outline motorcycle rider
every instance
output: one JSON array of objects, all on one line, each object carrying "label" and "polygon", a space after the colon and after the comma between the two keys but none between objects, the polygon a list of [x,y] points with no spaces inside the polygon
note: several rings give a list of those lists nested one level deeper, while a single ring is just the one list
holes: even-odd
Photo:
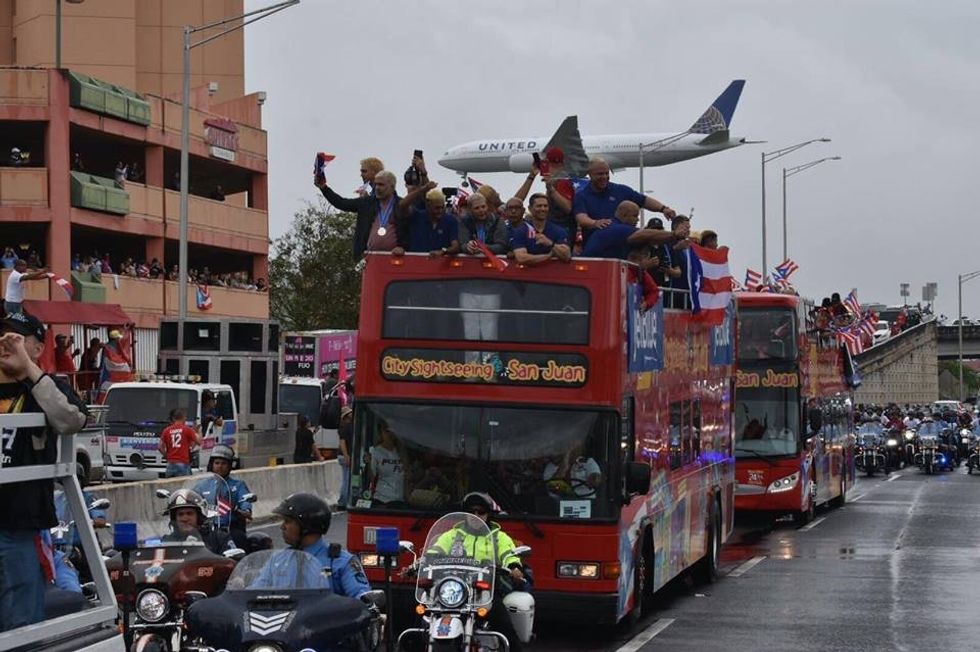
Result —
[{"label": "motorcycle rider", "polygon": [[[288,547],[309,553],[319,561],[325,574],[329,576],[332,590],[336,594],[358,599],[372,590],[358,557],[352,554],[337,543],[331,543],[323,539],[331,523],[331,512],[326,502],[313,493],[293,493],[285,499],[272,512],[282,517],[281,531],[284,541]],[[264,575],[268,569],[272,571],[272,564],[268,564],[259,575]]]},{"label": "motorcycle rider", "polygon": [[235,547],[246,549],[247,543],[246,525],[252,518],[252,504],[243,498],[250,493],[244,481],[230,476],[235,455],[233,448],[227,445],[220,444],[213,447],[206,471],[219,475],[224,481],[224,486],[212,476],[202,479],[193,489],[211,503],[218,506],[218,527],[229,532]]},{"label": "motorcycle rider", "polygon": [[494,600],[488,618],[491,627],[506,637],[512,652],[521,652],[522,646],[503,601],[505,595],[516,588],[524,589],[529,582],[526,570],[520,558],[512,553],[515,547],[513,539],[503,531],[498,523],[489,520],[492,515],[499,512],[499,507],[490,495],[482,492],[469,492],[462,500],[463,509],[486,524],[490,531],[490,538],[482,534],[484,528],[481,523],[478,529],[469,527],[467,519],[460,522],[452,529],[442,534],[427,554],[448,555],[453,547],[461,545],[476,561],[493,560],[498,567],[509,571],[511,583],[502,580],[494,583]]},{"label": "motorcycle rider", "polygon": [[162,514],[170,517],[170,532],[161,539],[165,542],[177,542],[199,540],[213,553],[220,555],[234,547],[227,533],[211,527],[206,518],[207,502],[198,492],[183,487],[173,492],[169,498],[167,507]]}]

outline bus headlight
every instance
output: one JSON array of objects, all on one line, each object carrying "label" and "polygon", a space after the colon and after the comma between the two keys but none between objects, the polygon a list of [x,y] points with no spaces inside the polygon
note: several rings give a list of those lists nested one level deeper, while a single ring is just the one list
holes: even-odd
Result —
[{"label": "bus headlight", "polygon": [[794,488],[798,485],[801,473],[797,472],[789,476],[777,480],[771,483],[768,488],[768,492],[773,493],[788,491]]},{"label": "bus headlight", "polygon": [[160,621],[166,616],[169,610],[169,602],[167,598],[161,591],[154,589],[147,589],[140,593],[137,601],[136,610],[137,615],[143,620],[151,623]]},{"label": "bus headlight", "polygon": [[584,563],[559,561],[557,564],[557,577],[562,578],[589,579],[599,579],[600,564],[596,563]]},{"label": "bus headlight", "polygon": [[381,562],[380,556],[375,553],[360,553],[360,560],[362,565],[366,568],[374,568],[381,567],[382,563]]}]

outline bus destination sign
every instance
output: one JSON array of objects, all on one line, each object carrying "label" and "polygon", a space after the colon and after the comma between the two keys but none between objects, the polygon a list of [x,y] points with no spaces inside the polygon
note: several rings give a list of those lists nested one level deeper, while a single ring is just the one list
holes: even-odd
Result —
[{"label": "bus destination sign", "polygon": [[448,383],[464,382],[486,384],[558,387],[582,387],[588,378],[588,365],[585,357],[578,354],[528,352],[474,351],[415,349],[386,349],[381,359],[381,373],[386,380],[397,381]]}]

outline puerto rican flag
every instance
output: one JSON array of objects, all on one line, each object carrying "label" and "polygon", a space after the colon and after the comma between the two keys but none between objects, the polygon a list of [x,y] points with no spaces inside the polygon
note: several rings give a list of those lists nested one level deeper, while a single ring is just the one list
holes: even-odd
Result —
[{"label": "puerto rican flag", "polygon": [[848,352],[852,356],[858,355],[864,351],[864,345],[860,332],[856,333],[850,330],[845,331],[838,331],[838,341],[847,348]]},{"label": "puerto rican flag", "polygon": [[55,282],[65,293],[70,300],[73,299],[74,290],[70,282],[69,282],[62,277],[49,271],[46,276]]},{"label": "puerto rican flag", "polygon": [[793,273],[798,270],[798,265],[792,260],[788,258],[775,267],[775,276],[783,280],[788,280]]},{"label": "puerto rican flag", "polygon": [[230,514],[232,510],[232,506],[231,502],[227,498],[222,496],[217,499],[217,507],[218,515],[222,517]]},{"label": "puerto rican flag", "polygon": [[728,263],[728,248],[708,249],[692,243],[687,259],[692,305],[692,319],[708,325],[719,325],[724,322],[727,308],[731,300],[733,282]]},{"label": "puerto rican flag", "polygon": [[843,303],[848,309],[851,312],[856,316],[860,316],[862,314],[861,307],[856,294],[856,290],[852,289],[846,298]]},{"label": "puerto rican flag", "polygon": [[213,306],[209,289],[207,285],[199,285],[197,288],[196,298],[197,308],[203,311],[210,310]]},{"label": "puerto rican flag", "polygon": [[745,289],[749,291],[757,291],[761,284],[762,280],[762,274],[747,267],[746,271],[744,285]]}]

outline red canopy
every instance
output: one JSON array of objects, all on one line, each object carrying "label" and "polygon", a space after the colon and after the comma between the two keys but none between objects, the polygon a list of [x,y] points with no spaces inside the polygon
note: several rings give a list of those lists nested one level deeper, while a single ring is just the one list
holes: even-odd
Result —
[{"label": "red canopy", "polygon": [[46,324],[81,324],[99,326],[122,326],[134,322],[122,309],[118,304],[110,304],[68,301],[53,301],[25,300],[23,304],[24,310]]}]

